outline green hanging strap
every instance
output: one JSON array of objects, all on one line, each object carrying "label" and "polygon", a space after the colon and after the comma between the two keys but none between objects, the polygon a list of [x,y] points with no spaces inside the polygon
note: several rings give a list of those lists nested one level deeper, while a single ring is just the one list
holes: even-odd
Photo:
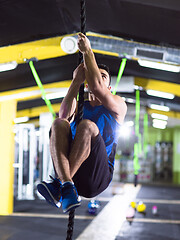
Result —
[{"label": "green hanging strap", "polygon": [[116,83],[112,94],[115,95],[117,90],[117,88],[123,73],[126,65],[127,59],[125,58],[123,58],[121,62],[118,74]]},{"label": "green hanging strap", "polygon": [[143,150],[145,158],[146,160],[147,158],[147,145],[148,131],[148,115],[146,112],[144,115],[144,133],[143,144],[144,142],[143,146]]},{"label": "green hanging strap", "polygon": [[139,171],[140,167],[139,162],[139,154],[141,151],[141,134],[139,132],[139,125],[140,109],[140,94],[139,90],[136,90],[136,104],[135,108],[136,110],[135,127],[135,134],[138,140],[138,142],[134,144],[134,173],[135,177],[134,184],[136,187],[137,183],[137,178]]},{"label": "green hanging strap", "polygon": [[29,61],[29,65],[35,80],[37,84],[40,89],[45,102],[49,110],[52,113],[53,117],[53,121],[56,117],[56,114],[53,109],[51,103],[49,99],[47,99],[45,90],[44,89],[40,79],[35,68],[33,64],[33,61]]}]

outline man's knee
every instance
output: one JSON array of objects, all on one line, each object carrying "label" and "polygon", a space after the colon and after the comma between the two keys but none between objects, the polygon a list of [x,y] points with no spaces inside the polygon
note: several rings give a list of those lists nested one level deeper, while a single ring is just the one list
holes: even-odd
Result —
[{"label": "man's knee", "polygon": [[53,123],[51,128],[52,132],[70,131],[68,130],[70,130],[70,125],[68,120],[66,119],[56,118],[58,119],[55,119]]},{"label": "man's knee", "polygon": [[87,134],[89,133],[92,137],[96,137],[99,133],[99,130],[96,124],[93,122],[87,119],[83,120],[79,123],[78,127],[77,131],[78,130],[84,133],[84,134],[88,133]]}]

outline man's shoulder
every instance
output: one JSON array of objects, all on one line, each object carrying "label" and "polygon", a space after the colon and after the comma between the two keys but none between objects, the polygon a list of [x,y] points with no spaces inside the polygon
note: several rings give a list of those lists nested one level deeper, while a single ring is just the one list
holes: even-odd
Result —
[{"label": "man's shoulder", "polygon": [[121,124],[123,123],[125,116],[127,112],[127,105],[123,98],[122,97],[118,95],[115,95],[113,96],[116,103],[116,111],[113,111],[112,109],[112,114],[118,123]]}]

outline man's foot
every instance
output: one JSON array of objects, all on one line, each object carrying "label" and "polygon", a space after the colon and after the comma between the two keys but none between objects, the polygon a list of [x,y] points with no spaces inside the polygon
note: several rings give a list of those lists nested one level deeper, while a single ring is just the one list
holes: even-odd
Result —
[{"label": "man's foot", "polygon": [[50,176],[53,181],[51,183],[47,183],[44,181],[37,185],[38,192],[43,196],[48,203],[55,207],[60,208],[62,199],[61,196],[61,191],[62,185],[60,181],[56,178],[54,178]]},{"label": "man's foot", "polygon": [[62,187],[62,191],[61,189],[62,195],[62,208],[64,213],[69,211],[80,206],[81,202],[81,200],[80,195],[79,197],[76,189],[76,188],[72,182],[65,182]]}]

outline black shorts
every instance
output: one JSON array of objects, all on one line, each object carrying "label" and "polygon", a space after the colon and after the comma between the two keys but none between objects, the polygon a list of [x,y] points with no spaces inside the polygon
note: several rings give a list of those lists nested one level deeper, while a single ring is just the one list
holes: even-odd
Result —
[{"label": "black shorts", "polygon": [[85,160],[76,173],[73,178],[74,183],[77,189],[79,195],[89,198],[96,196],[106,189],[111,181],[112,179],[113,171],[113,167],[108,165],[108,156],[106,150],[105,143],[100,133],[93,142],[93,145],[91,141],[91,151],[89,157]]}]

